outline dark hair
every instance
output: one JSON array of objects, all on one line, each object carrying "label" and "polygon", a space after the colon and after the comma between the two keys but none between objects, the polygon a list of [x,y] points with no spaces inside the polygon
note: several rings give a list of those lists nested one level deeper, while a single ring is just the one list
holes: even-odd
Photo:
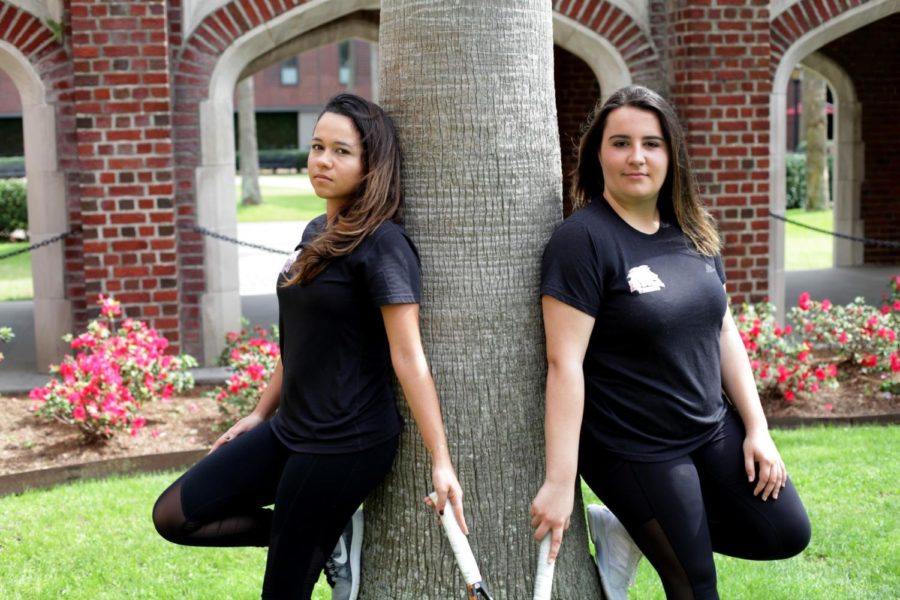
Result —
[{"label": "dark hair", "polygon": [[598,154],[608,116],[612,111],[627,106],[653,112],[658,118],[669,153],[669,167],[657,200],[657,206],[662,217],[667,220],[674,220],[700,254],[711,256],[720,251],[720,239],[713,219],[701,202],[688,157],[684,134],[674,109],[662,96],[644,86],[630,85],[614,92],[599,108],[595,108],[587,130],[583,135],[579,145],[577,165],[573,173],[572,190],[573,206],[576,210],[601,197],[604,190],[604,180]]},{"label": "dark hair", "polygon": [[334,259],[352,253],[366,237],[387,220],[399,220],[402,215],[403,198],[400,181],[401,158],[398,135],[394,123],[378,105],[353,94],[339,94],[331,99],[320,114],[317,121],[327,112],[348,117],[353,123],[362,143],[363,174],[353,200],[343,207],[334,219],[326,225],[324,232],[306,245],[292,267],[290,277],[285,286],[308,283],[326,268]]}]

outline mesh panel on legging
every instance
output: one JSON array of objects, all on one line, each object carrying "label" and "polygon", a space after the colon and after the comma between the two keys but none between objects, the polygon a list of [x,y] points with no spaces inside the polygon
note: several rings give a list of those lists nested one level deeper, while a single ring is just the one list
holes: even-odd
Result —
[{"label": "mesh panel on legging", "polygon": [[267,546],[271,531],[272,511],[267,509],[247,509],[246,513],[241,515],[233,515],[204,524],[188,520],[183,513],[181,498],[181,478],[170,486],[159,498],[153,508],[153,522],[160,535],[169,541],[183,545],[216,547]]},{"label": "mesh panel on legging", "polygon": [[665,533],[656,519],[652,519],[637,529],[632,535],[633,539],[657,572],[665,590],[667,600],[694,600],[694,592],[688,575],[678,558]]}]

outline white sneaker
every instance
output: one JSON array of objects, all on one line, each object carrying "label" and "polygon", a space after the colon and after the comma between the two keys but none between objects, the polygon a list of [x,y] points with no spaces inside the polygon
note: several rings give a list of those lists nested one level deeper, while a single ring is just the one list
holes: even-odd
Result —
[{"label": "white sneaker", "polygon": [[326,561],[325,572],[328,582],[332,587],[332,600],[356,600],[359,591],[361,547],[363,536],[364,522],[362,508],[359,508],[352,516],[331,555]]},{"label": "white sneaker", "polygon": [[596,548],[596,562],[604,595],[607,600],[628,600],[628,587],[633,584],[642,553],[633,541],[625,528],[607,507],[598,505],[588,505],[588,524],[590,536]]}]

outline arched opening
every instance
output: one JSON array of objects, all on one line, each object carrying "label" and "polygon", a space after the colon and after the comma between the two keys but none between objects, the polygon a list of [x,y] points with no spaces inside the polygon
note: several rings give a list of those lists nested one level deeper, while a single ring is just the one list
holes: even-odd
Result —
[{"label": "arched opening", "polygon": [[[24,145],[29,237],[32,244],[40,243],[68,231],[64,175],[58,168],[56,135],[56,107],[46,101],[44,84],[29,60],[16,48],[0,40],[0,67],[13,81],[20,96]],[[67,299],[64,284],[64,268],[65,256],[63,242],[57,242],[33,251],[31,264],[33,287],[31,314],[34,324],[34,354],[38,370],[45,371],[51,363],[59,361],[66,348],[61,336],[72,331],[73,318],[71,302]]]},{"label": "arched opening", "polygon": [[596,104],[617,89],[631,83],[631,76],[623,57],[606,39],[579,23],[554,12],[553,17],[554,49],[554,77],[563,177],[563,206],[565,216],[571,213],[571,203],[569,191],[571,181],[569,175],[576,164],[578,143],[582,128],[589,114]]},{"label": "arched opening", "polygon": [[[837,139],[836,166],[834,186],[836,202],[835,232],[873,237],[866,224],[865,206],[867,202],[863,182],[868,176],[864,171],[869,158],[863,159],[863,144],[867,142],[865,131],[859,127],[865,110],[874,113],[880,109],[868,105],[860,96],[860,86],[854,83],[861,75],[833,58],[840,54],[841,38],[859,42],[854,32],[887,18],[895,20],[900,7],[893,3],[874,3],[860,6],[847,11],[799,38],[785,51],[776,69],[770,103],[770,211],[783,215],[786,205],[786,178],[787,92],[792,71],[797,64],[806,64],[827,78],[831,84],[839,104],[836,120]],[[769,250],[770,257],[769,276],[770,299],[782,315],[786,306],[786,284],[784,264],[785,230],[783,221],[772,219],[770,223]],[[896,60],[891,52],[882,48],[866,55],[866,59],[880,64],[870,65],[873,75],[867,81],[869,85],[880,80],[886,85],[896,85],[881,78],[891,71],[890,62]],[[837,244],[835,254],[836,266],[859,265],[868,260],[860,243],[846,242],[858,247],[849,250],[845,244]],[[895,116],[886,112],[877,117],[883,122],[896,122]],[[891,28],[878,33],[882,42],[888,42]],[[890,177],[897,178],[895,168]],[[881,42],[871,40],[875,47]]]},{"label": "arched opening", "polygon": [[[814,52],[803,59],[802,64],[817,73],[826,80],[833,91],[833,146],[834,174],[831,183],[831,196],[833,200],[834,232],[857,237],[863,236],[863,224],[860,214],[860,196],[862,156],[863,147],[859,122],[861,108],[859,104],[852,79],[840,65],[821,53]],[[857,266],[863,263],[862,245],[834,237],[834,266]]]},{"label": "arched opening", "polygon": [[[236,204],[222,200],[234,198],[235,166],[235,134],[233,124],[235,86],[242,78],[310,49],[349,39],[377,41],[378,33],[377,18],[364,9],[370,8],[371,2],[355,2],[351,0],[341,4],[332,3],[301,6],[277,21],[256,29],[236,41],[222,54],[211,76],[208,98],[199,104],[201,145],[200,164],[195,173],[196,202],[198,223],[212,230],[234,237],[237,233]],[[201,300],[203,359],[206,364],[213,364],[223,345],[225,333],[240,328],[241,307],[238,270],[233,267],[238,263],[238,248],[207,237],[204,242],[204,266],[206,285]]]}]

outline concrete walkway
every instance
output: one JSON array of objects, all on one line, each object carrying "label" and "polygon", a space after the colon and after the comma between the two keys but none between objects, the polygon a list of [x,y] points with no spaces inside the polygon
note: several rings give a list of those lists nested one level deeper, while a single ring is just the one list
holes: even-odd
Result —
[{"label": "concrete walkway", "polygon": [[[891,276],[900,275],[900,265],[881,267],[836,268],[808,271],[795,271],[786,273],[786,298],[789,307],[795,305],[800,292],[808,291],[814,299],[828,298],[834,304],[845,304],[862,295],[870,304],[880,305],[887,292],[887,282]],[[35,363],[34,318],[31,301],[0,302],[0,325],[12,327],[16,335],[13,341],[0,346],[7,359],[0,365],[0,393],[20,393],[44,384],[48,379],[48,375],[39,373]],[[275,280],[286,259],[287,255],[240,247],[239,252],[239,272],[242,314],[254,325],[269,326],[277,321],[277,302],[274,292]],[[304,222],[238,224],[238,239],[290,253],[299,240],[305,226]],[[223,368],[206,368],[195,371],[195,379],[200,383],[221,381],[226,375]]]}]

